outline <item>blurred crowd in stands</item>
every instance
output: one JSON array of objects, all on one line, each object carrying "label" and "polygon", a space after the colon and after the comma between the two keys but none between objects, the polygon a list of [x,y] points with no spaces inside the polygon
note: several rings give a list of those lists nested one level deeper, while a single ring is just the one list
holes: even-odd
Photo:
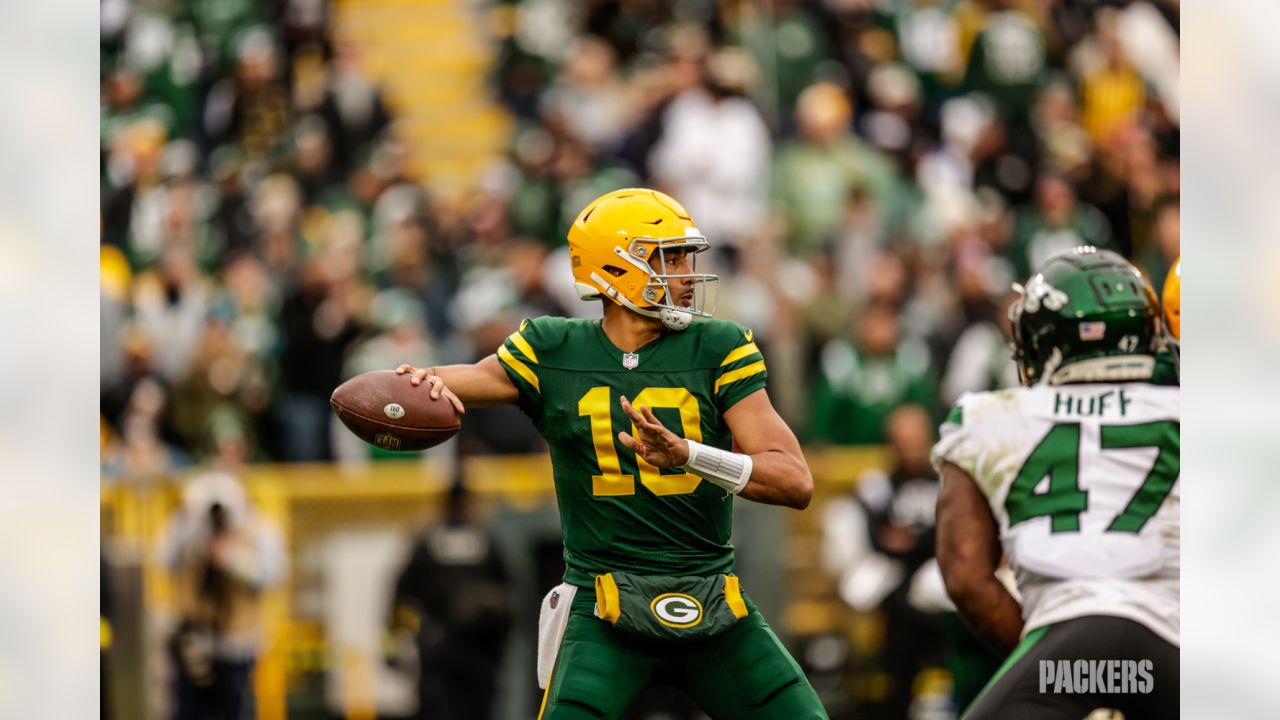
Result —
[{"label": "blurred crowd in stands", "polygon": [[[1179,250],[1178,0],[649,0],[472,4],[485,19],[504,8],[515,21],[494,24],[492,94],[515,119],[508,149],[466,188],[426,188],[415,180],[415,157],[388,99],[362,66],[362,48],[335,30],[329,0],[101,0],[101,406],[107,475],[158,476],[197,462],[229,470],[250,461],[318,461],[371,451],[342,444],[326,400],[343,378],[372,369],[474,360],[491,352],[523,316],[600,313],[573,295],[564,240],[569,222],[590,199],[614,188],[641,185],[663,189],[684,203],[715,247],[698,265],[723,276],[717,314],[753,328],[770,364],[770,394],[802,439],[811,444],[879,444],[892,411],[916,403],[936,421],[958,394],[1015,383],[1004,336],[1010,285],[1059,250],[1084,243],[1113,248],[1138,262],[1158,288]],[[459,444],[468,452],[528,452],[540,442],[514,408],[476,417]]]}]

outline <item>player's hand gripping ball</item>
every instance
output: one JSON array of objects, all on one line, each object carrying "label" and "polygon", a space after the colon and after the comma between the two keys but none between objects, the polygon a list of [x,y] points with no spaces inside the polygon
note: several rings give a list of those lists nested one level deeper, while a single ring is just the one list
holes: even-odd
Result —
[{"label": "player's hand gripping ball", "polygon": [[460,402],[441,386],[438,391],[434,385],[420,386],[412,384],[408,376],[388,370],[365,373],[347,380],[332,393],[330,403],[335,413],[345,426],[364,441],[383,449],[394,451],[419,451],[438,445],[455,435],[460,428]]}]

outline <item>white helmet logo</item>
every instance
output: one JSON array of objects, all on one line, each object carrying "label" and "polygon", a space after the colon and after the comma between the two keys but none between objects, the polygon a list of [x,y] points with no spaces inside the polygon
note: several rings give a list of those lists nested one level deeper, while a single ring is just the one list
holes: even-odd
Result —
[{"label": "white helmet logo", "polygon": [[1024,289],[1025,296],[1023,302],[1024,310],[1028,312],[1037,312],[1042,305],[1049,310],[1057,311],[1063,308],[1069,299],[1066,293],[1054,287],[1047,282],[1042,274],[1038,273],[1028,282]]}]

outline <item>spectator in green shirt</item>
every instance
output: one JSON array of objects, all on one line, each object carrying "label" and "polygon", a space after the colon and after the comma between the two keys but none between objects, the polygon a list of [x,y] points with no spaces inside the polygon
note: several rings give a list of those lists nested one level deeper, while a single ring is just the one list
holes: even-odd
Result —
[{"label": "spectator in green shirt", "polygon": [[1045,75],[1048,51],[1044,36],[1031,17],[1014,5],[1013,0],[987,0],[986,4],[992,9],[974,42],[967,66],[964,84],[966,89],[983,93],[994,101],[1005,121],[1021,125],[1025,124],[1037,91]]},{"label": "spectator in green shirt", "polygon": [[1110,226],[1106,218],[1096,207],[1079,201],[1075,189],[1065,176],[1055,173],[1045,173],[1037,181],[1034,207],[1019,212],[1012,241],[1007,250],[1009,262],[1014,266],[1014,277],[1028,277],[1032,271],[1053,256],[1080,245],[1093,245],[1103,249],[1120,250],[1113,247]]},{"label": "spectator in green shirt", "polygon": [[830,241],[842,219],[852,190],[865,187],[870,198],[891,228],[899,224],[904,194],[902,178],[889,157],[854,134],[851,129],[852,106],[844,90],[832,83],[822,82],[810,86],[801,94],[796,111],[801,137],[783,144],[775,160],[772,190],[774,201],[786,221],[790,249],[795,253],[806,254],[817,250]]},{"label": "spectator in green shirt", "polygon": [[936,417],[937,382],[926,345],[918,340],[902,338],[899,313],[895,307],[882,302],[875,302],[861,312],[856,343],[841,339],[831,340],[822,350],[820,366],[813,392],[812,440],[840,445],[879,444],[885,441],[884,428],[889,415],[902,404],[919,404]]}]

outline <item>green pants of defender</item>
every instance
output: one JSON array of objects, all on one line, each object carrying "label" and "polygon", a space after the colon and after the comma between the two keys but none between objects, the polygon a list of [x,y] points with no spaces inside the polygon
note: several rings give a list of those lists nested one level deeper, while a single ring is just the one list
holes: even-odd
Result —
[{"label": "green pants of defender", "polygon": [[713,720],[824,720],[828,717],[807,678],[777,638],[753,602],[746,598],[749,614],[723,633],[708,639],[680,642],[656,642],[621,632],[593,615],[594,594],[588,589],[577,593],[539,716],[541,720],[613,719],[621,716],[641,691],[651,685],[672,685],[685,691]]}]

